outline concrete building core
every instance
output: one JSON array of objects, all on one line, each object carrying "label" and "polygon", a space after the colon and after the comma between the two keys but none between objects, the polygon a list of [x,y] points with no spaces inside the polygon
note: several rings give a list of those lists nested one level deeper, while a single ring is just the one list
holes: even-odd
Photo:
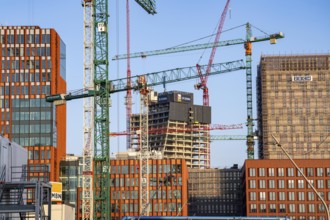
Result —
[{"label": "concrete building core", "polygon": [[258,108],[259,148],[258,154],[260,159],[287,159],[280,149],[275,144],[272,135],[276,136],[289,153],[295,159],[330,159],[330,98],[330,54],[311,55],[269,56],[262,56],[260,62],[258,69],[257,82],[257,104]]},{"label": "concrete building core", "polygon": [[[149,105],[149,144],[151,151],[155,151],[162,152],[163,158],[178,159],[185,159],[188,168],[210,168],[210,146],[209,133],[208,129],[211,122],[211,106],[201,106],[193,104],[193,93],[189,93],[180,91],[170,91],[168,92],[159,93],[155,102]],[[134,114],[131,118],[131,133],[137,133],[131,136],[131,144],[132,148],[139,149],[139,135],[137,131],[140,130],[140,114]]]}]

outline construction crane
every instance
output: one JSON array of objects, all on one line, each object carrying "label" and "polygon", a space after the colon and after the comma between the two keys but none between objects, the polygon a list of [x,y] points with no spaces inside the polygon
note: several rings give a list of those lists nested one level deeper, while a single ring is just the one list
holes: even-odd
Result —
[{"label": "construction crane", "polygon": [[[84,101],[84,123],[83,176],[82,209],[83,219],[110,219],[110,210],[109,153],[110,151],[108,135],[103,135],[109,132],[109,111],[110,103],[109,99],[108,60],[108,0],[83,0],[82,5],[84,8],[84,90],[92,89],[99,91],[90,98]],[[154,0],[136,0],[137,3],[149,13],[155,13],[155,4]],[[94,161],[94,173],[92,169],[92,161]],[[93,184],[94,191],[91,185],[92,179],[94,179]],[[92,142],[94,146],[92,151]]]},{"label": "construction crane", "polygon": [[[164,83],[173,83],[191,79],[195,79],[199,77],[195,67],[187,67],[183,68],[179,68],[157,72],[131,77],[132,86],[127,88],[127,78],[112,80],[108,80],[103,87],[95,87],[92,89],[83,89],[66,93],[67,94],[58,94],[47,96],[45,101],[52,102],[56,105],[64,104],[66,101],[91,97],[97,97],[106,93],[102,90],[107,90],[106,94],[109,96],[113,93],[125,91],[129,89],[140,91],[141,97],[141,102],[144,102],[143,106],[148,106],[146,99],[148,88],[154,86],[161,85]],[[143,179],[143,174],[147,172],[148,148],[148,127],[147,108],[141,110],[141,115],[146,115],[141,119],[143,130],[146,131],[141,140],[143,151],[141,154],[147,156],[141,158],[142,170],[146,170],[140,175]],[[237,60],[237,61],[215,64],[211,66],[211,71],[208,76],[246,69],[243,60]],[[141,193],[145,196],[141,203],[140,209],[140,213],[144,215],[144,210],[148,210],[148,205],[147,207],[149,197],[147,196],[148,192],[148,181],[145,181],[146,185],[141,189]],[[100,167],[94,167],[94,173],[108,172],[108,164],[102,168]],[[104,129],[103,132],[107,131],[106,135],[109,137],[109,129]],[[206,68],[206,65],[200,67],[203,72]],[[104,195],[107,191],[102,192]],[[96,168],[100,169],[102,170],[96,170]],[[95,210],[94,215],[97,213]]]},{"label": "construction crane", "polygon": [[[128,54],[127,61],[127,88],[129,88],[130,88],[131,84],[131,75],[130,56],[129,58],[130,50],[130,11],[129,0],[126,0],[126,33],[127,53]],[[126,128],[128,132],[130,129],[130,117],[132,113],[132,91],[129,89],[126,92],[126,103],[125,101],[126,107]],[[155,6],[155,2],[154,0],[151,0],[147,1],[136,1],[141,7],[145,9],[148,13],[153,15],[156,14]],[[130,144],[130,138],[127,138],[127,149],[129,148]]]},{"label": "construction crane", "polygon": [[[247,134],[246,138],[247,142],[247,159],[254,159],[254,144],[255,136],[253,130],[253,119],[252,96],[252,61],[251,57],[252,53],[252,43],[268,41],[272,44],[276,44],[278,39],[284,38],[284,34],[281,32],[258,37],[252,36],[250,23],[246,23],[246,39],[238,39],[223,41],[219,41],[216,45],[217,47],[238,45],[239,44],[243,44],[245,49],[246,63],[246,76],[247,116]],[[200,44],[163,49],[150,51],[138,52],[130,54],[130,58],[145,58],[149,56],[153,56],[160,55],[197,50],[209,48],[213,48],[215,43],[206,43],[204,44]],[[127,53],[122,55],[116,55],[111,59],[114,60],[127,59]]]},{"label": "construction crane", "polygon": [[230,0],[227,0],[227,2],[223,11],[221,15],[220,22],[217,31],[215,39],[213,45],[207,68],[204,77],[203,75],[200,68],[199,64],[196,64],[196,67],[198,71],[198,73],[200,77],[200,83],[198,83],[195,87],[195,88],[204,90],[203,91],[203,105],[205,106],[209,106],[209,97],[207,85],[208,75],[211,69],[211,64],[212,66],[213,62],[217,48],[217,46],[216,46],[219,41],[221,33],[226,16]]}]

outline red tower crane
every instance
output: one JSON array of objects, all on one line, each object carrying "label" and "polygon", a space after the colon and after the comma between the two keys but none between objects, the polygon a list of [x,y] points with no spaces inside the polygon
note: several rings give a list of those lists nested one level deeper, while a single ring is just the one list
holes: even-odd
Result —
[{"label": "red tower crane", "polygon": [[199,64],[196,64],[196,67],[198,71],[198,73],[200,77],[200,83],[199,83],[196,85],[195,86],[196,89],[202,89],[203,91],[203,105],[205,106],[209,106],[209,97],[207,83],[209,72],[210,74],[211,66],[212,66],[215,54],[220,37],[223,26],[228,9],[230,0],[227,0],[227,2],[221,16],[219,25],[217,31],[215,39],[213,45],[211,53],[205,75],[202,74],[201,69]]}]

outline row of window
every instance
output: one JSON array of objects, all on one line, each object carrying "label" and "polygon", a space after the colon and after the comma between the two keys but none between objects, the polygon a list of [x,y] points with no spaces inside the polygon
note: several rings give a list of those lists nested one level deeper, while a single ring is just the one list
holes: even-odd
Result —
[{"label": "row of window", "polygon": [[47,124],[36,124],[34,125],[13,125],[12,128],[12,134],[47,134],[51,133],[51,126],[53,125]]},{"label": "row of window", "polygon": [[[181,191],[179,190],[150,190],[149,193],[149,198],[152,199],[181,199]],[[115,200],[120,200],[120,199],[124,200],[133,199],[139,199],[139,195],[138,197],[139,191],[137,190],[133,190],[131,191],[112,191],[111,194],[112,197],[111,198]]]},{"label": "row of window", "polygon": [[39,47],[15,47],[17,48],[11,47],[6,47],[8,48],[3,47],[2,50],[2,57],[18,57],[41,56],[51,56],[51,51],[50,47],[41,46]]},{"label": "row of window", "polygon": [[[276,189],[274,188],[282,189],[287,188],[291,189],[296,188],[304,189],[305,187],[305,180],[276,180],[268,180],[268,186],[266,186],[267,181],[265,180],[249,180],[249,188],[252,189],[256,188],[263,189]],[[324,188],[325,188],[325,184],[326,182],[327,188],[330,188],[330,179],[328,180],[319,179],[317,180],[316,181],[316,187],[321,189]],[[314,180],[310,180],[310,183],[314,185]],[[306,184],[308,188],[311,188],[309,184]],[[277,185],[276,187],[276,183],[277,181]],[[258,186],[257,188],[257,184],[258,182]]]},{"label": "row of window", "polygon": [[214,173],[192,172],[188,175],[192,178],[198,178],[202,177],[211,178],[227,178],[232,179],[232,177],[238,177],[240,176],[240,172],[238,171],[234,171],[236,172],[220,172]]},{"label": "row of window", "polygon": [[[161,164],[157,165],[153,164],[151,164],[147,167],[149,167],[149,172],[147,173],[155,173],[153,174],[160,173],[181,173],[182,171],[182,166],[180,165],[172,164],[174,165],[166,164]],[[139,166],[135,165],[131,165],[129,168],[129,165],[123,165],[117,166],[115,165],[110,167],[110,173],[113,174],[125,174],[132,173],[130,174],[139,173]]]},{"label": "row of window", "polygon": [[[257,176],[257,172],[255,171],[258,171],[258,176],[261,177],[266,176],[266,170],[268,176],[275,176],[275,174],[280,177],[285,176],[302,176],[300,172],[294,168],[266,168],[257,168],[259,169],[253,168],[249,168],[249,176],[252,177]],[[315,176],[313,175],[320,177],[326,175],[326,176],[330,176],[330,167],[328,168],[322,168],[318,167],[320,168],[302,168],[299,170],[307,175],[305,176]],[[286,169],[286,174],[285,172]],[[275,172],[276,170],[276,174]],[[296,175],[295,173],[296,171]]]},{"label": "row of window", "polygon": [[9,34],[5,35],[1,35],[0,38],[0,43],[3,44],[24,44],[25,42],[29,44],[41,44],[39,43],[45,44],[49,44],[50,42],[50,34],[25,34],[27,35],[21,34],[16,34],[16,36],[13,34]]},{"label": "row of window", "polygon": [[274,204],[270,204],[269,203],[268,208],[266,204],[258,204],[260,205],[254,204],[250,204],[250,213],[297,213],[316,213],[314,212],[323,213],[325,212],[325,208],[323,204]]},{"label": "row of window", "polygon": [[22,146],[51,146],[53,145],[51,137],[33,137],[21,138],[17,138],[13,137],[12,140]]},{"label": "row of window", "polygon": [[[1,64],[2,70],[29,70],[50,69],[52,68],[52,64],[51,60],[39,59],[41,60],[38,59],[34,60],[2,60]],[[1,82],[5,82],[4,80]]]},{"label": "row of window", "polygon": [[52,103],[46,102],[46,100],[44,99],[13,99],[12,102],[12,107],[24,107],[22,108],[27,107],[25,108],[32,107],[52,107]]},{"label": "row of window", "polygon": [[46,120],[51,120],[51,112],[47,111],[33,111],[29,112],[13,112],[12,115],[12,120]]},{"label": "row of window", "polygon": [[32,73],[26,72],[28,73],[11,73],[13,74],[7,73],[2,73],[1,76],[2,74],[1,80],[2,78],[2,82],[50,82],[51,80],[51,72],[47,71],[49,72],[44,72],[40,73],[38,72]]},{"label": "row of window", "polygon": [[41,150],[38,149],[34,150],[29,150],[28,153],[28,159],[33,160],[50,160],[51,158],[51,151],[49,150]]},{"label": "row of window", "polygon": [[[176,186],[182,186],[182,177],[177,177],[172,175],[172,176],[163,177],[155,178],[150,178],[149,181],[149,185],[152,186],[171,186],[169,185]],[[138,186],[139,182],[138,178],[130,178],[126,177],[128,178],[111,178],[110,181],[111,186],[116,187],[125,187]]]},{"label": "row of window", "polygon": [[[177,212],[182,210],[181,205],[181,203],[154,203],[156,204],[151,203],[150,202],[149,207],[150,212]],[[121,204],[121,211],[122,213],[133,212],[139,212],[138,208],[138,204]],[[116,213],[117,213],[120,211],[119,206],[119,204],[111,204],[111,212]]]},{"label": "row of window", "polygon": [[[298,200],[299,201],[306,201],[304,200],[310,201],[314,201],[316,197],[317,198],[320,199],[313,193],[315,192],[267,192],[269,193],[263,192],[249,192],[249,200],[252,201],[258,201],[256,200],[263,201],[267,200],[270,201],[285,201],[289,200],[290,201],[294,201]],[[328,192],[327,195],[327,200],[330,201],[330,192]],[[319,194],[324,198],[324,192],[320,192]]]}]

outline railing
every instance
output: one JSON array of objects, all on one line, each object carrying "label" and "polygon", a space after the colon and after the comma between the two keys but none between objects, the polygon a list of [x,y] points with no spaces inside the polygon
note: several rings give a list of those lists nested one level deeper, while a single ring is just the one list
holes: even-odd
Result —
[{"label": "railing", "polygon": [[2,165],[0,172],[0,183],[5,182],[6,178],[5,180],[6,176],[6,165]]}]

